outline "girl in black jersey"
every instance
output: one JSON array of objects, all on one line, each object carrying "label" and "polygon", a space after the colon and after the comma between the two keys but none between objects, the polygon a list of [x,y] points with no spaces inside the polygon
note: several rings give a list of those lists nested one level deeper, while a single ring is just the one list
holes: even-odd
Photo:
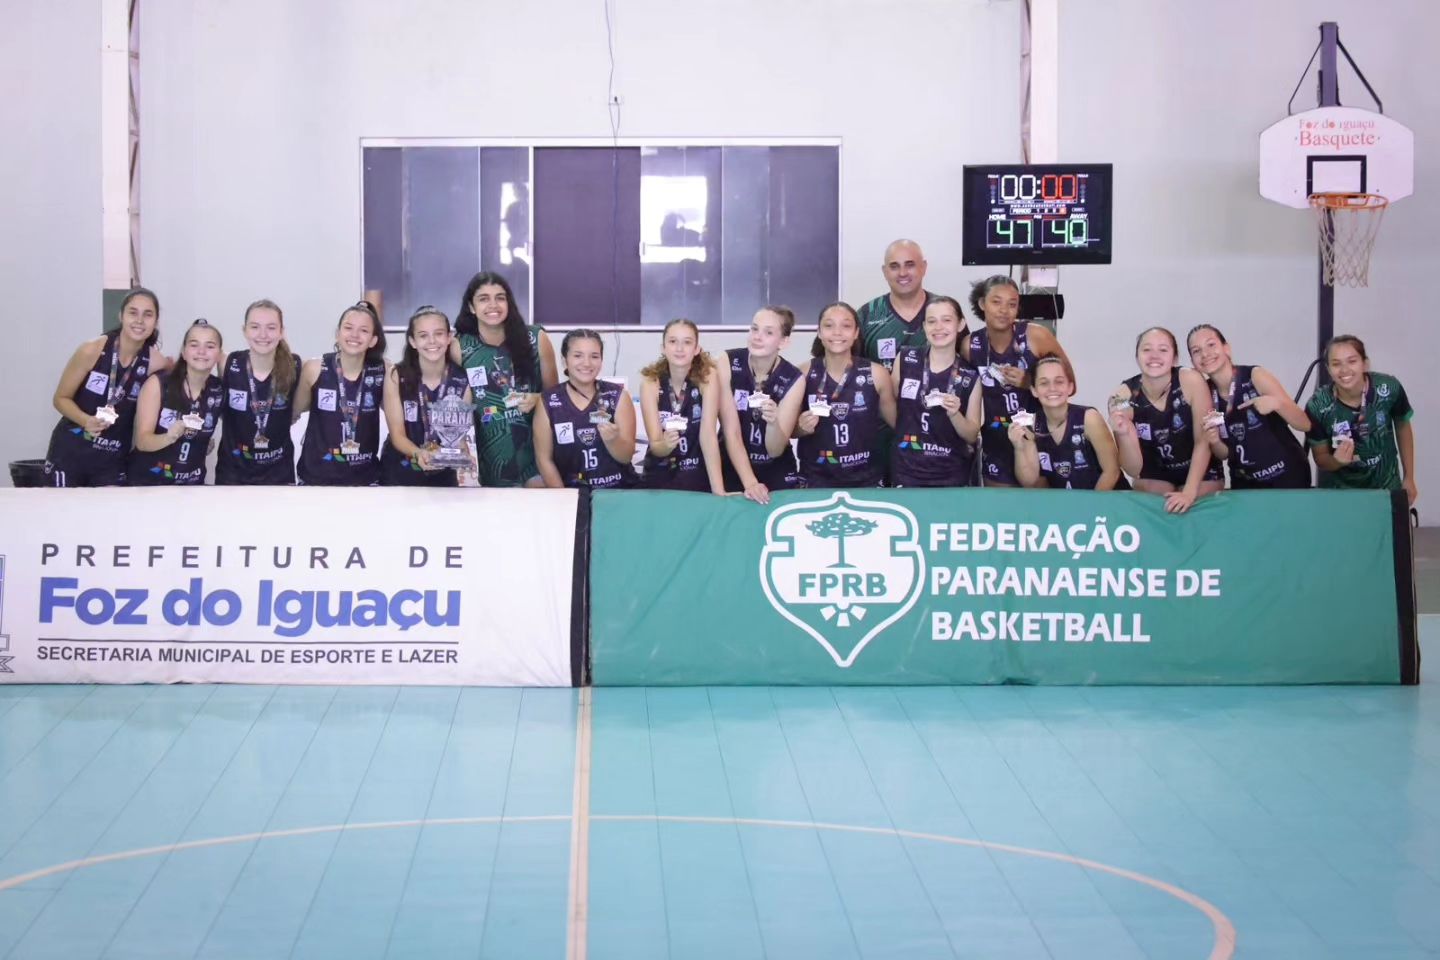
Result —
[{"label": "girl in black jersey", "polygon": [[959,339],[965,328],[960,303],[949,297],[933,297],[925,309],[923,327],[927,342],[926,348],[901,347],[893,369],[893,385],[897,395],[895,446],[890,457],[893,486],[966,486],[972,483],[975,447],[980,431],[983,400],[978,372],[959,355]]},{"label": "girl in black jersey", "polygon": [[803,389],[800,370],[779,354],[788,344],[796,320],[792,311],[782,306],[766,306],[752,317],[747,347],[726,350],[726,363],[717,365],[722,432],[727,455],[724,472],[726,491],[743,492],[746,498],[761,504],[769,503],[771,490],[796,486],[798,479],[797,467],[790,441],[795,421],[783,422],[779,413],[787,393]]},{"label": "girl in black jersey", "polygon": [[1034,488],[1111,490],[1124,487],[1116,445],[1102,414],[1093,408],[1071,403],[1075,391],[1074,378],[1067,360],[1054,356],[1040,358],[1030,372],[1034,383],[1032,391],[1041,408],[1033,429],[1027,419],[1017,415],[1008,432],[1015,451],[1016,475],[1024,486]]},{"label": "girl in black jersey", "polygon": [[361,486],[377,484],[379,475],[378,449],[381,400],[386,372],[384,333],[374,307],[362,300],[342,313],[336,330],[336,351],[304,363],[296,403],[296,413],[310,411],[297,472],[300,483],[311,485]]},{"label": "girl in black jersey", "polygon": [[[436,466],[430,461],[440,448],[431,424],[434,406],[448,397],[458,397],[470,405],[472,397],[464,368],[450,362],[448,354],[452,336],[448,317],[436,307],[427,305],[419,308],[410,317],[402,359],[386,375],[383,405],[389,435],[381,452],[381,485],[458,487],[458,477],[454,468]],[[461,441],[468,451],[468,440]]]},{"label": "girl in black jersey", "polygon": [[291,438],[292,417],[301,366],[285,339],[282,310],[272,301],[261,298],[246,308],[242,330],[249,349],[231,353],[222,364],[221,375],[225,391],[220,450],[216,464],[217,485],[289,485],[295,482],[295,447]]},{"label": "girl in black jersey", "polygon": [[690,320],[674,319],[662,331],[662,357],[641,371],[641,404],[649,445],[644,462],[644,485],[651,488],[685,490],[723,495],[724,487],[717,429],[719,388],[713,360],[700,348],[698,329]]},{"label": "girl in black jersey", "polygon": [[1201,324],[1192,329],[1186,339],[1193,367],[1208,379],[1213,413],[1206,421],[1206,435],[1214,458],[1228,462],[1231,489],[1269,488],[1308,488],[1311,484],[1310,463],[1293,430],[1303,434],[1311,428],[1310,417],[1290,396],[1274,375],[1261,366],[1235,366],[1225,336],[1211,324]]},{"label": "girl in black jersey", "polygon": [[1136,356],[1141,372],[1123,383],[1110,398],[1111,423],[1119,449],[1122,468],[1131,477],[1135,490],[1165,495],[1167,512],[1185,513],[1197,498],[1223,490],[1223,472],[1217,463],[1213,463],[1204,420],[1212,411],[1208,385],[1196,371],[1178,368],[1178,345],[1173,334],[1160,326],[1144,330],[1137,339]]},{"label": "girl in black jersey", "polygon": [[633,400],[623,385],[598,379],[603,366],[603,344],[599,334],[589,329],[574,329],[565,335],[561,349],[565,380],[544,393],[535,413],[534,447],[540,472],[547,487],[625,488],[637,484],[632,462],[636,445],[636,423]]},{"label": "girl in black jersey", "polygon": [[220,419],[224,393],[220,378],[212,374],[222,354],[222,338],[219,331],[200,318],[185,331],[181,352],[173,368],[151,376],[140,391],[134,424],[133,447],[127,469],[127,483],[132,486],[155,485],[202,485],[206,475],[206,461]]},{"label": "girl in black jersey", "polygon": [[118,330],[80,345],[68,361],[55,390],[52,404],[63,417],[52,432],[45,465],[47,485],[85,487],[124,485],[137,399],[147,376],[169,365],[157,346],[159,307],[157,295],[143,287],[129,291],[120,304]]},{"label": "girl in black jersey", "polygon": [[812,358],[802,369],[804,384],[802,391],[793,391],[784,399],[783,418],[795,417],[801,478],[804,485],[813,487],[878,487],[884,478],[884,466],[877,447],[881,422],[893,428],[897,416],[890,375],[883,365],[859,356],[859,324],[853,307],[840,301],[824,308],[820,314],[818,334],[812,348]]},{"label": "girl in black jersey", "polygon": [[1035,400],[1029,389],[1028,371],[1040,357],[1051,355],[1066,357],[1054,335],[1044,327],[1017,320],[1019,309],[1019,288],[1012,279],[1004,275],[996,275],[973,284],[969,302],[985,327],[970,334],[963,347],[964,356],[979,371],[983,387],[984,413],[981,440],[983,464],[982,476],[985,486],[1014,486],[1017,482],[1013,469],[1013,449],[1009,440],[1010,417],[1019,412],[1035,413]]}]

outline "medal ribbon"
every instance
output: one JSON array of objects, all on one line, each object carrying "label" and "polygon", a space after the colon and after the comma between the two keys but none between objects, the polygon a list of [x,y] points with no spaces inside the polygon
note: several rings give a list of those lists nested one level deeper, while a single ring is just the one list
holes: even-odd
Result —
[{"label": "medal ribbon", "polygon": [[246,362],[246,371],[249,394],[249,406],[253,416],[255,428],[254,432],[256,436],[266,436],[269,417],[274,402],[273,389],[273,370],[272,374],[272,393],[263,400],[258,396],[258,385],[254,375],[249,355],[247,353]]},{"label": "medal ribbon", "polygon": [[[358,422],[361,394],[363,383],[358,383],[354,399],[347,395],[347,381],[344,377],[337,351],[333,356],[332,367],[336,380],[340,411],[342,416],[342,439],[353,442],[358,432]],[[361,379],[363,380],[364,368],[362,367]]]},{"label": "medal ribbon", "polygon": [[118,335],[111,350],[110,363],[110,373],[107,389],[107,405],[112,406],[119,400],[124,399],[131,380],[140,362],[140,353],[136,355],[130,366],[125,369],[123,380],[118,377],[120,371],[119,356],[120,352]]}]

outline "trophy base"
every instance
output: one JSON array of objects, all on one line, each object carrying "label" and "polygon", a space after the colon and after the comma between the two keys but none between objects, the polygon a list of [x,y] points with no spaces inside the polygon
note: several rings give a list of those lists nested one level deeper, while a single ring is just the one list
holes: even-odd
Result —
[{"label": "trophy base", "polygon": [[430,457],[430,467],[438,469],[468,469],[474,466],[464,449],[442,447]]}]

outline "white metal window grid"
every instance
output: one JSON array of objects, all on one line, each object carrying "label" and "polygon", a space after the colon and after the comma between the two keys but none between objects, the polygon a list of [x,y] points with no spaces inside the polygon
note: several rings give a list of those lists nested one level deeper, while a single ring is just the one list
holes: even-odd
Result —
[{"label": "white metal window grid", "polygon": [[[378,147],[491,147],[524,148],[528,150],[528,213],[531,232],[532,258],[528,275],[528,302],[534,307],[534,157],[536,148],[567,147],[630,148],[745,147],[796,147],[815,146],[835,148],[837,159],[837,262],[836,291],[843,291],[843,185],[844,181],[842,139],[838,137],[799,137],[783,138],[761,137],[692,138],[682,137],[630,137],[554,138],[484,138],[474,137],[360,138],[358,154],[360,195],[358,201],[359,256],[357,266],[357,289],[364,289],[365,234],[364,211],[364,150]],[[620,333],[652,329],[639,324],[588,325],[599,332]],[[703,330],[721,332],[741,332],[749,330],[749,325],[704,325]],[[386,334],[405,334],[405,325],[385,325]],[[547,325],[547,329],[563,332],[573,329],[575,325]],[[816,329],[816,325],[797,324],[795,330]]]}]

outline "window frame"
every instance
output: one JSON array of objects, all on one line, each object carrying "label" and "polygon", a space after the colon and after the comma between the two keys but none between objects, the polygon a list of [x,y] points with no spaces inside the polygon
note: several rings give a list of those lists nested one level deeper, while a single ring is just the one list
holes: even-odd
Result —
[{"label": "window frame", "polygon": [[[837,191],[836,202],[836,292],[844,291],[844,153],[842,137],[600,137],[361,137],[358,142],[357,158],[358,196],[358,232],[357,289],[364,289],[365,239],[365,150],[370,148],[457,147],[481,148],[494,147],[527,149],[530,190],[528,200],[533,243],[535,150],[556,147],[602,148],[769,147],[830,147],[836,150]],[[589,325],[598,332],[615,334],[655,330],[654,325],[624,324]],[[700,325],[703,331],[742,332],[749,329],[748,324]],[[532,261],[528,279],[528,303],[535,304],[534,265]],[[387,334],[403,334],[406,326],[386,324],[384,328]],[[573,329],[575,325],[547,324],[546,328],[561,332]]]}]

